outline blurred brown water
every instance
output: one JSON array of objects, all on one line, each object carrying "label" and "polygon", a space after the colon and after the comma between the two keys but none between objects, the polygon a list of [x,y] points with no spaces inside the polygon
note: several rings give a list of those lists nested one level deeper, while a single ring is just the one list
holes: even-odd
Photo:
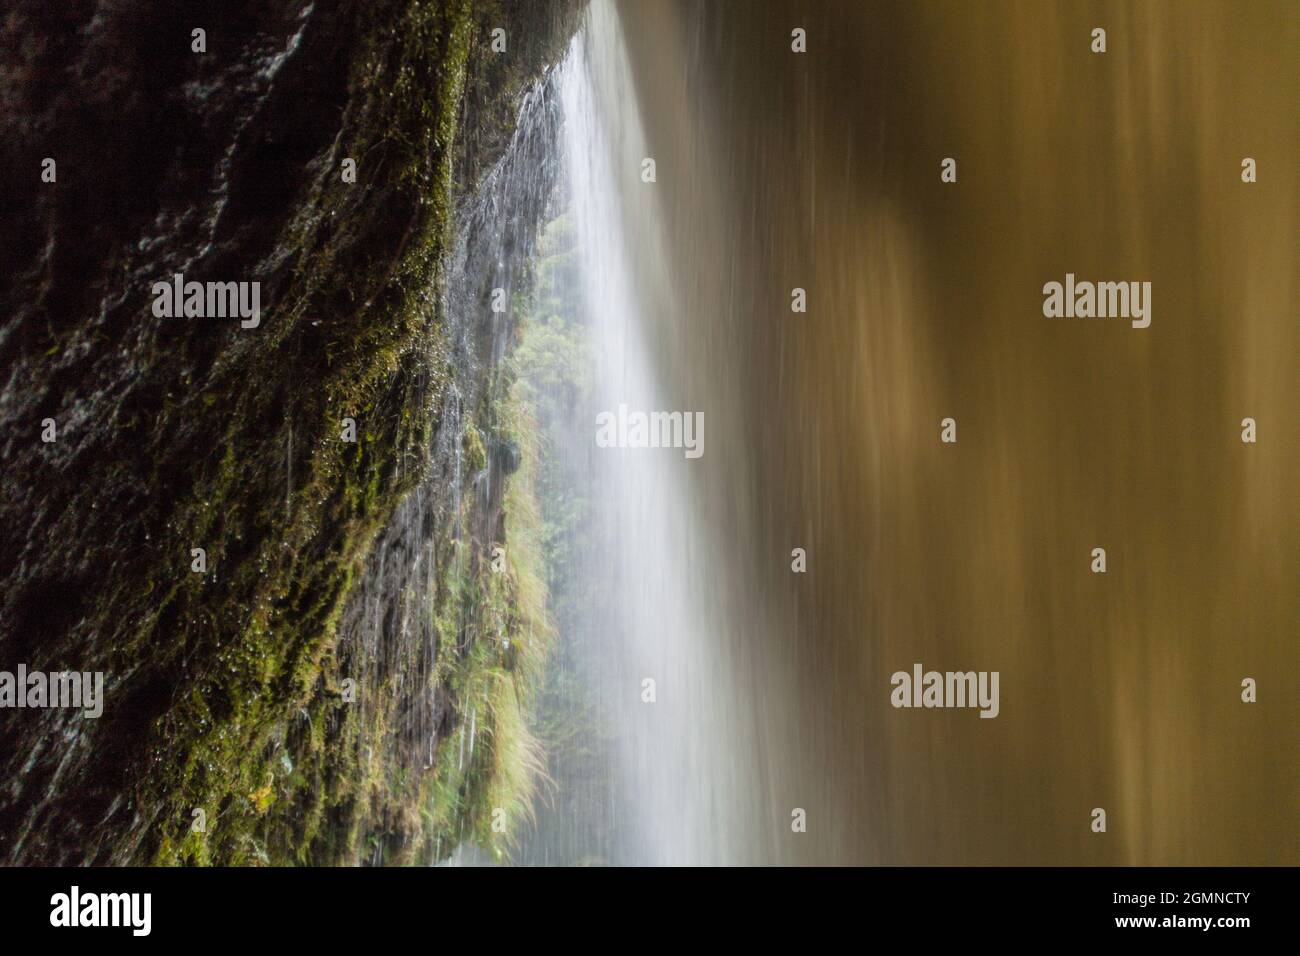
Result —
[{"label": "blurred brown water", "polygon": [[[735,861],[991,864],[1238,864],[1297,863],[1297,641],[1300,636],[1300,330],[1296,323],[1300,22],[1291,3],[760,3],[629,0],[618,5],[651,155],[674,285],[655,306],[652,346],[670,392],[708,416],[708,451],[690,478],[715,568],[707,589],[719,620],[718,648],[736,683],[728,703],[749,730],[735,737],[737,819],[746,849]],[[928,669],[1000,671],[1001,715],[984,721],[972,710],[893,710],[889,676],[918,662]],[[1082,279],[1152,282],[1152,326],[1137,330],[1121,319],[1045,319],[1042,286],[1070,272]],[[957,419],[957,444],[940,443],[940,419]],[[793,807],[807,809],[808,833],[789,832]],[[1240,701],[1242,678],[1258,680],[1259,703]],[[1240,421],[1257,419],[1259,443],[1242,444]],[[791,573],[793,547],[808,549],[808,573]],[[958,182],[940,183],[942,158],[958,160]],[[1092,548],[1106,548],[1108,573],[1090,573]],[[1241,160],[1257,159],[1259,182],[1241,183]],[[807,289],[808,313],[791,313],[792,288]],[[1106,808],[1108,833],[1090,832],[1092,808]],[[792,28],[807,30],[808,53],[790,52]],[[1090,32],[1105,27],[1109,51],[1091,53]]]}]

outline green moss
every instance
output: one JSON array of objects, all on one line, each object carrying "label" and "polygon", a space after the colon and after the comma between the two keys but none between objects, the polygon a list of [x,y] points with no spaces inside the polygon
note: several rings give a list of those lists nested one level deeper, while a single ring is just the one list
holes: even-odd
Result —
[{"label": "green moss", "polygon": [[[278,833],[293,830],[292,844],[275,847],[301,860],[318,851],[329,811],[351,803],[355,811],[341,844],[325,851],[344,859],[364,851],[357,843],[371,808],[397,806],[422,788],[387,776],[374,760],[361,763],[351,779],[323,781],[327,750],[361,749],[352,712],[335,697],[327,667],[338,618],[358,566],[398,500],[417,482],[433,422],[415,387],[441,391],[435,286],[449,238],[456,125],[475,25],[469,2],[373,4],[370,33],[355,60],[343,155],[363,157],[368,186],[343,184],[336,175],[317,181],[283,244],[299,250],[295,282],[268,337],[287,341],[312,315],[352,308],[352,336],[335,335],[308,389],[293,396],[284,430],[270,441],[261,432],[260,395],[253,394],[230,413],[222,457],[200,481],[192,506],[177,519],[179,541],[203,542],[214,577],[231,595],[252,595],[247,603],[222,605],[210,578],[194,575],[154,586],[167,595],[153,616],[155,621],[173,595],[184,595],[186,622],[212,661],[183,691],[159,728],[156,767],[142,801],[155,820],[141,848],[153,863],[263,862]],[[239,367],[231,360],[228,375],[260,381],[284,380],[285,355],[271,341]],[[248,475],[282,473],[295,468],[294,482],[284,497],[251,497],[241,492]],[[277,759],[283,745],[273,739],[297,711],[309,728],[292,763]],[[381,249],[358,265],[357,256],[377,228],[399,237],[394,253]],[[363,203],[410,210],[408,218],[370,224],[360,209]],[[338,440],[339,420],[346,415],[362,422],[363,440],[354,446]],[[188,830],[193,807],[213,807],[205,835]],[[466,437],[470,457],[484,458],[481,439],[472,428]],[[364,728],[373,754],[388,728]],[[356,224],[352,231],[324,229],[327,219]],[[137,635],[142,647],[154,638],[148,619]],[[417,467],[400,471],[393,464],[414,454]],[[244,542],[261,541],[254,554],[241,553]],[[387,411],[395,406],[404,411],[395,421]],[[328,725],[342,726],[331,740]]]},{"label": "green moss", "polygon": [[487,457],[481,434],[471,421],[467,421],[463,434],[462,443],[465,459],[465,465],[469,472],[476,472],[486,467]]}]

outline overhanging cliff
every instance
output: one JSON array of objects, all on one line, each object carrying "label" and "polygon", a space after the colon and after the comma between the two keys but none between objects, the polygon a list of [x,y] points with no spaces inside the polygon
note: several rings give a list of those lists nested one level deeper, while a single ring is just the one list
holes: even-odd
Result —
[{"label": "overhanging cliff", "polygon": [[[426,706],[439,740],[460,726],[461,698],[438,687],[479,634],[460,611],[451,664],[391,658],[375,671],[358,627],[340,647],[340,623],[354,619],[358,581],[384,574],[366,563],[377,541],[402,537],[394,511],[421,482],[438,479],[439,447],[465,449],[501,474],[517,465],[491,389],[492,337],[448,310],[469,308],[484,289],[448,290],[458,214],[469,223],[479,185],[505,154],[524,93],[563,50],[581,3],[392,0],[223,4],[219,18],[208,3],[49,4],[18,2],[0,24],[5,92],[0,108],[0,169],[10,186],[1,196],[0,401],[5,478],[0,496],[0,658],[35,670],[104,672],[106,708],[96,721],[64,709],[0,710],[0,858],[10,863],[389,861],[440,855],[488,809],[459,779],[451,816],[434,820],[421,805],[435,783],[406,785],[404,766],[375,771],[376,754],[400,752],[390,720],[410,726],[410,707]],[[188,282],[259,282],[262,316],[254,329],[230,318],[156,316],[150,288],[178,274]],[[461,566],[446,562],[429,581],[445,615],[453,602],[454,567],[481,582],[479,552],[504,534],[489,525],[476,538],[440,531],[424,538],[434,553],[469,544]],[[499,523],[500,486],[465,514]],[[491,49],[495,29],[505,30],[505,52]],[[408,704],[373,707],[383,692]],[[361,687],[347,700],[349,674]]]}]

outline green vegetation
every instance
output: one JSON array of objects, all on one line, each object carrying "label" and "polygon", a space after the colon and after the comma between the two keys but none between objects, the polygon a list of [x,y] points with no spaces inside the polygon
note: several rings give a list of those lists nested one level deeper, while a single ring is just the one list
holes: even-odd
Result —
[{"label": "green vegetation", "polygon": [[527,432],[538,447],[532,478],[538,504],[537,564],[544,570],[550,611],[558,632],[536,691],[534,732],[547,751],[549,769],[559,783],[537,807],[538,822],[522,835],[518,856],[524,861],[601,862],[605,838],[615,829],[608,776],[613,746],[605,730],[608,724],[590,691],[600,680],[592,669],[603,650],[590,644],[608,640],[597,624],[608,619],[603,604],[610,597],[596,589],[590,561],[603,550],[596,545],[593,503],[588,499],[590,431],[585,427],[594,414],[590,392],[591,355],[584,318],[573,223],[565,213],[548,223],[539,241],[532,295],[524,310],[519,342],[512,359],[516,404],[528,412]]},{"label": "green vegetation", "polygon": [[[512,396],[491,405],[500,415],[496,435],[519,446],[522,454],[518,470],[507,479],[503,505],[505,534],[504,551],[477,562],[469,561],[468,545],[457,543],[457,559],[448,581],[448,598],[439,612],[440,647],[437,678],[460,701],[461,729],[441,742],[431,789],[418,799],[425,815],[426,839],[441,852],[448,851],[467,836],[497,859],[504,857],[521,822],[532,819],[536,788],[546,780],[544,753],[530,730],[537,688],[555,634],[547,610],[547,592],[540,562],[540,525],[532,488],[537,449],[531,441],[526,409]],[[455,636],[463,626],[476,636],[466,655],[458,652]]]}]

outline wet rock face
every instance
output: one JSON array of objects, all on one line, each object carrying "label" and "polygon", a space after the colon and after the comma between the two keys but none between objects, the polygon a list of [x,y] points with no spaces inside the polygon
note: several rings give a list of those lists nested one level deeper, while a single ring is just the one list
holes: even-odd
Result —
[{"label": "wet rock face", "polygon": [[[557,56],[576,21],[576,3],[370,2],[178,3],[18,0],[0,16],[0,328],[0,670],[104,672],[104,716],[91,721],[74,709],[0,709],[0,859],[8,863],[345,860],[355,857],[360,803],[307,798],[338,747],[361,747],[345,716],[320,704],[334,698],[336,625],[359,568],[399,502],[426,471],[459,356],[445,340],[444,273],[456,210],[505,148],[523,87]],[[153,284],[179,275],[196,283],[259,283],[261,324],[245,329],[236,317],[155,315]],[[488,51],[487,34],[499,24],[517,39],[506,58]],[[211,833],[193,828],[193,810],[204,809]],[[344,418],[356,421],[357,442],[341,439]],[[453,722],[445,698],[435,705],[438,724]],[[356,160],[355,183],[344,178],[346,159]]]}]

